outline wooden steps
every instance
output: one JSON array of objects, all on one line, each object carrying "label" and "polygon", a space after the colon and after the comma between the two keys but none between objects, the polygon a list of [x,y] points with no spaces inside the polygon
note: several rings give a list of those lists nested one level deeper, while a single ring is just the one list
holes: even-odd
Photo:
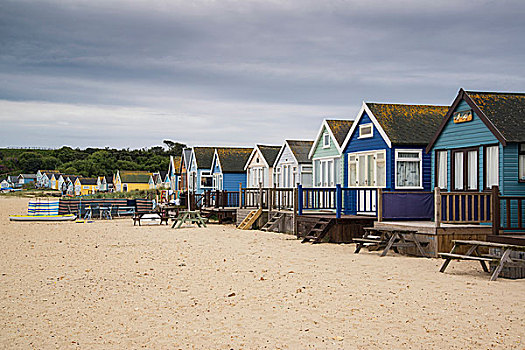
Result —
[{"label": "wooden steps", "polygon": [[305,235],[301,243],[305,243],[311,241],[315,244],[316,243],[320,243],[323,238],[325,237],[333,223],[334,220],[330,218],[319,218],[309,231]]},{"label": "wooden steps", "polygon": [[255,222],[261,215],[262,213],[262,209],[258,209],[256,210],[252,210],[237,227],[238,229],[245,230],[249,230]]},{"label": "wooden steps", "polygon": [[285,214],[283,213],[276,213],[276,214],[272,216],[268,222],[260,229],[263,231],[272,231],[281,223],[285,216]]}]

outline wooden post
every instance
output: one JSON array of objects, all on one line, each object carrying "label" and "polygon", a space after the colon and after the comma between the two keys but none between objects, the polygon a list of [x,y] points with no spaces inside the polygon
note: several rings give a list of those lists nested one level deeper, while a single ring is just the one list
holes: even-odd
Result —
[{"label": "wooden post", "polygon": [[[492,208],[491,212],[492,220],[492,234],[495,235],[499,235],[500,223],[500,206],[499,191],[499,187],[497,186],[492,186],[491,195],[491,200]],[[508,222],[506,226],[510,226]]]},{"label": "wooden post", "polygon": [[383,215],[383,192],[382,188],[378,188],[377,191],[377,200],[378,204],[377,213],[377,221],[380,222],[382,221]]},{"label": "wooden post", "polygon": [[337,219],[341,218],[342,208],[342,191],[341,184],[336,184],[336,217]]},{"label": "wooden post", "polygon": [[259,182],[259,208],[262,209],[263,209],[263,191],[262,184],[263,183]]},{"label": "wooden post", "polygon": [[435,187],[434,191],[434,195],[435,215],[435,225],[438,229],[441,225],[441,206],[442,208],[441,201],[440,187]]},{"label": "wooden post", "polygon": [[242,200],[242,184],[240,181],[239,186],[239,208],[243,209]]},{"label": "wooden post", "polygon": [[294,230],[294,234],[297,235],[298,233],[298,221],[297,223],[298,215],[298,188],[294,188],[293,191],[293,218]]},{"label": "wooden post", "polygon": [[[268,197],[267,199],[268,203],[269,217],[271,216],[272,208],[272,204],[273,198],[275,194],[272,188],[269,188],[268,191]],[[275,184],[274,185],[275,187]]]},{"label": "wooden post", "polygon": [[299,185],[297,189],[298,194],[297,199],[297,211],[299,216],[302,215],[303,209],[303,192],[302,185]]}]

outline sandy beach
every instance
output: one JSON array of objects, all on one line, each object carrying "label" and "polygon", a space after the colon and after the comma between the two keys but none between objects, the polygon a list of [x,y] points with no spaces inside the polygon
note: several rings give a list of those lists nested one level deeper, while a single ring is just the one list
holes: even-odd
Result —
[{"label": "sandy beach", "polygon": [[100,349],[388,349],[525,349],[525,280],[499,279],[492,283],[476,262],[453,262],[445,274],[438,273],[441,260],[407,257],[394,254],[381,259],[376,252],[353,253],[354,245],[302,244],[294,236],[254,231],[241,231],[232,226],[211,225],[204,229],[191,227],[175,230],[165,226],[133,226],[131,218],[89,223],[31,223],[9,222],[8,215],[26,213],[28,199],[0,198],[0,294],[0,345],[6,349],[44,349],[67,348]]}]

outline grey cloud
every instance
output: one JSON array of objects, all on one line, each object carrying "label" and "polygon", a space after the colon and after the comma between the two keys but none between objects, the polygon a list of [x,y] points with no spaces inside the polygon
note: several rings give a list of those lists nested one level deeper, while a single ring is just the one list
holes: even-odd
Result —
[{"label": "grey cloud", "polygon": [[[523,20],[525,4],[521,1],[333,1],[41,1],[3,1],[0,12],[0,100],[27,102],[27,111],[32,110],[34,101],[51,102],[61,106],[59,115],[64,115],[68,105],[72,110],[98,108],[97,112],[109,119],[115,108],[131,108],[136,118],[155,119],[155,113],[169,115],[174,124],[179,116],[195,119],[204,130],[185,136],[193,142],[203,144],[234,142],[220,133],[234,133],[242,144],[244,139],[263,142],[270,137],[277,142],[290,136],[291,131],[301,130],[303,138],[313,137],[323,116],[353,118],[362,100],[420,103],[450,103],[459,87],[484,90],[522,90],[524,61]],[[142,137],[132,129],[124,129],[121,142],[128,140],[130,147],[141,147],[152,139]],[[89,141],[90,128],[77,131]],[[23,142],[29,145],[34,141],[27,136]],[[275,120],[282,126],[276,132]],[[154,128],[146,123],[154,136]],[[159,139],[173,136],[157,135]],[[3,114],[2,118],[17,118]],[[93,143],[100,143],[93,135]]]}]

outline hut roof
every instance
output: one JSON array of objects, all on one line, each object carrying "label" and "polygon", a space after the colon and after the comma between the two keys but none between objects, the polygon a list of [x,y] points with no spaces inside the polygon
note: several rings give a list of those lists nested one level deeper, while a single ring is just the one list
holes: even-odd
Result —
[{"label": "hut roof", "polygon": [[426,145],[429,141],[447,112],[449,107],[447,106],[425,105],[392,104],[378,103],[371,103],[367,102],[366,104],[393,144],[415,144]]},{"label": "hut roof", "polygon": [[525,93],[482,92],[470,91],[465,91],[467,95],[476,105],[503,136],[507,142],[520,142],[525,141]]},{"label": "hut roof", "polygon": [[353,120],[328,120],[327,118],[326,122],[340,147],[343,143],[349,131],[353,124]]},{"label": "hut roof", "polygon": [[213,147],[195,147],[193,149],[194,151],[194,155],[196,160],[197,166],[199,169],[203,168],[207,169],[211,168],[211,166],[214,154],[215,148]]},{"label": "hut roof", "polygon": [[219,160],[221,167],[221,171],[224,173],[244,172],[244,167],[246,163],[249,158],[253,148],[243,148],[225,147],[221,147],[216,149]]},{"label": "hut roof", "polygon": [[149,183],[149,179],[152,174],[151,172],[143,171],[121,171],[120,174],[121,182],[124,183]]},{"label": "hut roof", "polygon": [[270,167],[272,167],[278,155],[281,148],[281,146],[258,145],[257,145],[263,156]]},{"label": "hut roof", "polygon": [[298,140],[286,140],[293,154],[299,163],[310,163],[311,161],[308,156],[309,153],[314,141]]}]

